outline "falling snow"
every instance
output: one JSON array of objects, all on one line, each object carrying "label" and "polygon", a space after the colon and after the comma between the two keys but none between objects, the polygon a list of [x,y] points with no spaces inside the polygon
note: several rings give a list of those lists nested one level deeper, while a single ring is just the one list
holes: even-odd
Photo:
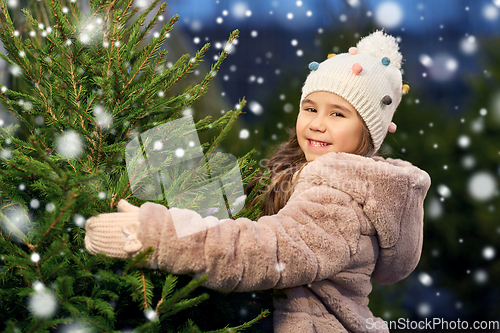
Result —
[{"label": "falling snow", "polygon": [[400,25],[404,18],[404,13],[401,5],[396,2],[391,1],[382,2],[375,10],[375,19],[378,25],[385,28],[389,29],[390,28],[394,28]]},{"label": "falling snow", "polygon": [[442,185],[438,185],[437,190],[440,195],[445,198],[449,198],[451,195],[451,190],[446,185],[440,184]]},{"label": "falling snow", "polygon": [[48,211],[50,213],[54,212],[56,207],[55,206],[52,202],[50,202],[46,204],[46,211]]},{"label": "falling snow", "polygon": [[55,296],[52,292],[44,287],[42,283],[37,281],[33,286],[35,291],[28,299],[28,308],[33,315],[38,318],[42,319],[51,317],[56,311],[58,306],[57,298]]},{"label": "falling snow", "polygon": [[85,218],[82,216],[78,214],[74,216],[73,220],[75,224],[79,227],[84,227],[86,222]]},{"label": "falling snow", "polygon": [[39,208],[40,204],[39,200],[37,199],[32,199],[30,202],[30,207],[34,209],[35,209]]},{"label": "falling snow", "polygon": [[422,317],[426,317],[430,315],[432,311],[432,309],[431,305],[425,302],[420,304],[419,304],[417,308],[417,313]]},{"label": "falling snow", "polygon": [[276,269],[279,273],[280,272],[284,271],[285,267],[286,266],[282,263],[277,263],[276,265]]},{"label": "falling snow", "polygon": [[245,2],[238,2],[234,4],[232,8],[232,14],[233,14],[235,18],[242,19],[246,17],[251,16],[251,12]]},{"label": "falling snow", "polygon": [[470,195],[475,199],[479,201],[486,201],[492,198],[497,192],[497,185],[495,176],[490,173],[482,171],[474,174],[469,180],[467,186]]},{"label": "falling snow", "polygon": [[420,273],[418,277],[419,281],[425,286],[431,286],[433,284],[433,280],[431,276],[429,274],[425,273]]},{"label": "falling snow", "polygon": [[473,277],[474,281],[478,284],[484,284],[488,281],[489,277],[488,272],[483,269],[478,269],[473,273]]},{"label": "falling snow", "polygon": [[492,246],[488,246],[483,249],[482,254],[483,258],[487,260],[492,260],[495,258],[496,254],[496,250]]},{"label": "falling snow", "polygon": [[474,157],[469,155],[463,157],[461,162],[462,166],[466,169],[471,169],[476,165],[476,161]]},{"label": "falling snow", "polygon": [[478,48],[478,44],[475,37],[473,36],[469,36],[464,38],[460,41],[460,50],[461,50],[463,54],[469,55],[473,55],[477,52]]},{"label": "falling snow", "polygon": [[437,219],[441,217],[443,215],[444,211],[443,207],[440,201],[436,198],[431,198],[433,199],[428,200],[424,211],[425,211],[426,215],[430,217],[432,219]]},{"label": "falling snow", "polygon": [[251,101],[248,106],[251,112],[255,114],[256,115],[261,115],[263,112],[263,108],[259,103],[255,101]]},{"label": "falling snow", "polygon": [[63,157],[68,158],[76,158],[82,153],[83,149],[83,143],[81,138],[79,134],[75,132],[71,131],[67,131],[59,137],[56,143],[56,149]]},{"label": "falling snow", "polygon": [[499,8],[491,4],[487,4],[485,5],[484,6],[482,12],[483,17],[488,21],[493,21],[498,19],[499,15]]},{"label": "falling snow", "polygon": [[41,257],[40,256],[38,253],[32,253],[30,257],[30,260],[35,263],[39,262]]},{"label": "falling snow", "polygon": [[155,311],[151,309],[147,309],[144,314],[145,314],[145,317],[150,321],[154,321],[158,320],[158,317]]},{"label": "falling snow", "polygon": [[470,143],[470,138],[466,135],[461,135],[458,139],[458,144],[461,148],[465,148],[469,147]]},{"label": "falling snow", "polygon": [[249,136],[250,132],[246,129],[242,129],[240,132],[239,137],[241,139],[247,139]]},{"label": "falling snow", "polygon": [[13,205],[11,209],[8,210],[6,209],[1,212],[7,217],[7,221],[2,221],[1,226],[7,233],[11,233],[13,237],[16,242],[21,242],[27,233],[30,228],[32,223],[29,216],[26,214],[26,210],[19,205]]}]

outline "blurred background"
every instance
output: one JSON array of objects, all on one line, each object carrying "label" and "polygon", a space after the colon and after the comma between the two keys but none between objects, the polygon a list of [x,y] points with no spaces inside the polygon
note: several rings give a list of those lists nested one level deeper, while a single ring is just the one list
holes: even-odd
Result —
[{"label": "blurred background", "polygon": [[[435,318],[467,320],[471,325],[474,320],[500,321],[500,262],[498,253],[500,242],[500,201],[498,189],[500,164],[500,0],[220,0],[169,0],[166,21],[174,14],[181,15],[165,46],[173,64],[184,52],[192,55],[206,43],[212,45],[205,57],[204,67],[199,67],[177,89],[183,89],[201,80],[224,48],[231,31],[240,29],[240,38],[228,48],[232,51],[212,83],[207,94],[195,103],[191,111],[196,121],[211,114],[215,119],[234,107],[244,97],[248,102],[241,117],[219,149],[238,157],[255,148],[254,160],[263,164],[273,148],[289,139],[285,129],[295,127],[301,86],[309,71],[308,64],[312,61],[322,62],[329,53],[344,53],[361,38],[380,28],[398,39],[403,57],[403,80],[412,89],[404,97],[393,119],[398,126],[396,133],[388,135],[380,152],[383,156],[407,160],[430,173],[432,184],[425,202],[424,245],[421,261],[415,272],[407,279],[393,286],[375,286],[369,304],[374,314],[386,320]],[[9,70],[2,61],[0,65],[0,82],[8,85]],[[4,126],[15,120],[0,108],[0,125]],[[9,6],[22,8],[22,3],[10,0]],[[137,0],[136,5],[142,7],[148,5],[148,0]],[[253,316],[242,310],[241,318],[247,320]],[[210,137],[201,137],[201,141],[208,141]]]}]

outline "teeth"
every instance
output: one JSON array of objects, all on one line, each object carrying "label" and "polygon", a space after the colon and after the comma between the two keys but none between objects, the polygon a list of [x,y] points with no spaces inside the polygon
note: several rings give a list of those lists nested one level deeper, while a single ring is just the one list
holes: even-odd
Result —
[{"label": "teeth", "polygon": [[312,146],[326,146],[330,144],[317,142],[316,141],[310,140]]}]

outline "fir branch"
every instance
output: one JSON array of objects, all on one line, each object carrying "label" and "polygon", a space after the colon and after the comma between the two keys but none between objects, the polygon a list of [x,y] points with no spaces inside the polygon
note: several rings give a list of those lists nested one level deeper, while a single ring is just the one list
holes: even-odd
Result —
[{"label": "fir branch", "polygon": [[[38,7],[39,7],[37,11],[36,11],[38,15],[41,12],[44,19],[44,22],[46,26],[48,26],[50,25],[50,21],[48,16],[47,11],[45,7],[41,2]],[[39,19],[38,21],[40,21]]]},{"label": "fir branch", "polygon": [[143,299],[143,308],[146,309],[148,308],[148,299],[147,290],[146,279],[144,273],[145,272],[141,270],[142,279],[142,283]]},{"label": "fir branch", "polygon": [[[191,280],[188,284],[179,290],[174,293],[171,298],[166,301],[162,302],[158,309],[157,313],[160,314],[165,311],[169,310],[180,300],[184,298],[195,289],[203,283],[208,280],[208,275],[202,275],[199,279],[195,279]],[[185,308],[190,307],[192,303],[187,304],[183,304]],[[208,298],[208,294],[202,294],[201,296]]]},{"label": "fir branch", "polygon": [[[6,93],[8,93],[12,92],[13,91],[7,89],[7,90],[5,94],[1,89],[0,92],[1,99],[2,104],[5,108],[8,111],[18,119],[30,132],[33,136],[36,136],[34,132],[34,128],[31,122],[30,122],[23,117],[23,115],[13,108],[12,105],[6,95]],[[0,129],[4,130],[1,126]],[[1,52],[0,55],[2,55]]]},{"label": "fir branch", "polygon": [[[0,241],[3,246],[2,247],[8,249],[16,254],[21,257],[25,255],[23,250],[16,245],[10,241],[10,235],[9,237],[5,237],[2,231],[0,229],[0,235],[1,239]],[[10,204],[3,206],[0,210],[0,217],[2,221],[6,221],[8,220],[6,216],[1,212],[2,210],[7,208],[10,206],[17,204],[21,206],[24,211],[24,207],[18,203],[13,203],[15,204]]]},{"label": "fir branch", "polygon": [[191,70],[193,66],[201,60],[206,52],[210,46],[210,44],[206,43],[196,54],[194,58],[190,61],[189,62],[187,66],[186,66],[181,70],[176,73],[178,74],[174,76],[173,80],[171,80],[163,90],[164,94],[166,92],[178,81],[190,70]]},{"label": "fir branch", "polygon": [[[146,77],[147,77],[151,76],[151,80],[147,80],[152,83],[149,85],[153,88],[156,84],[157,80],[155,80],[157,70],[160,65],[161,62],[166,55],[166,51],[161,51],[156,58],[156,60],[154,66],[149,66],[148,68],[148,72],[146,73]],[[120,108],[115,114],[116,115],[127,109],[134,103],[137,98],[135,98],[131,100],[125,105]],[[150,95],[148,89],[148,94],[145,99],[144,104],[149,105],[148,102]],[[130,93],[127,98],[131,97]]]},{"label": "fir branch", "polygon": [[[117,14],[116,21],[121,22],[124,17],[126,13],[127,15],[128,10],[131,8],[134,1],[135,0],[128,0],[128,2],[125,8],[121,10],[118,10],[116,14],[116,16]],[[116,5],[119,6],[119,4]]]},{"label": "fir branch", "polygon": [[205,332],[206,333],[210,333],[231,332],[237,332],[243,330],[250,327],[262,319],[268,316],[270,312],[269,311],[268,309],[265,309],[261,311],[260,315],[259,315],[255,318],[254,319],[239,326],[230,328],[227,328],[223,330],[216,330]]},{"label": "fir branch", "polygon": [[62,40],[59,37],[57,41],[55,40],[56,36],[52,34],[48,34],[46,37],[46,38],[51,44],[55,48],[58,50],[59,54],[61,54],[69,60],[71,60],[71,57],[69,53],[66,53],[65,47],[66,47]]},{"label": "fir branch", "polygon": [[58,266],[57,269],[53,270],[44,280],[41,281],[50,281],[50,278],[54,275],[56,275],[60,270],[64,268],[64,264],[63,266],[62,264]]},{"label": "fir branch", "polygon": [[207,154],[209,154],[213,153],[215,149],[219,144],[225,137],[230,128],[232,127],[237,118],[242,112],[242,110],[245,104],[246,104],[246,100],[243,98],[239,103],[238,107],[236,111],[230,111],[232,112],[229,120],[225,127],[221,131],[217,138],[214,141],[210,147],[207,152]]},{"label": "fir branch", "polygon": [[[165,26],[162,30],[160,36],[156,39],[155,43],[149,45],[141,51],[140,63],[135,69],[134,73],[130,75],[130,79],[127,83],[123,85],[123,90],[127,89],[137,75],[141,72],[148,62],[151,56],[156,52],[159,47],[163,42],[168,29],[172,25],[178,20],[178,14],[171,19],[171,23],[169,26]],[[160,10],[152,21],[151,23],[156,20],[159,15],[163,12],[165,8],[165,4],[162,4]],[[138,45],[139,41],[132,47],[134,48]],[[155,0],[154,3],[156,3],[160,0]]]},{"label": "fir branch", "polygon": [[61,301],[63,302],[67,302],[70,297],[73,296],[74,292],[73,287],[74,279],[70,276],[61,276],[56,279],[56,283],[59,288],[57,289],[61,294]]},{"label": "fir branch", "polygon": [[[78,6],[77,1],[75,1],[70,3],[73,16],[73,20],[77,22],[81,19],[81,15]],[[103,3],[109,2],[107,0],[103,0],[102,4]],[[66,15],[65,17],[69,24],[69,20]]]},{"label": "fir branch", "polygon": [[175,304],[172,308],[167,311],[164,312],[162,316],[163,318],[172,316],[173,315],[187,308],[191,307],[195,307],[197,306],[204,301],[208,299],[209,299],[209,295],[205,293],[201,295],[187,300],[181,300]]},{"label": "fir branch", "polygon": [[[28,64],[24,64],[21,60],[18,52],[11,47],[13,46],[9,43],[4,43],[4,47],[9,51],[9,54],[13,57],[15,61],[12,60],[6,57],[2,57],[11,65],[15,65],[17,64],[21,66],[24,70],[23,74],[27,76],[31,82],[35,80],[31,75],[30,71],[29,70],[29,61]],[[5,37],[2,29],[0,29],[0,33],[2,36],[2,40],[6,40],[7,38]],[[20,47],[18,47],[18,49],[23,49]]]},{"label": "fir branch", "polygon": [[33,251],[34,250],[40,246],[45,238],[59,221],[63,215],[65,215],[66,212],[72,204],[73,200],[78,197],[78,193],[77,195],[74,191],[71,191],[68,200],[65,205],[60,211],[60,212],[58,216],[44,233],[38,241],[38,243],[34,245]]},{"label": "fir branch", "polygon": [[[23,173],[28,173],[28,171],[32,171],[34,173],[39,177],[47,181],[53,183],[57,187],[61,186],[57,179],[54,179],[49,171],[49,170],[45,164],[41,162],[30,157],[28,157],[17,151],[13,153],[19,158],[25,160],[24,168],[13,162],[12,161],[9,165],[15,169]],[[39,168],[38,170],[37,165]]]},{"label": "fir branch", "polygon": [[151,306],[153,294],[153,286],[150,280],[145,276],[143,270],[137,271],[133,274],[120,277],[128,285],[132,292],[131,294],[133,301],[138,301],[142,309],[145,310]]},{"label": "fir branch", "polygon": [[27,332],[29,333],[36,332],[38,328],[43,321],[42,319],[38,319],[31,327],[31,329]]},{"label": "fir branch", "polygon": [[[137,7],[133,7],[131,12],[124,16],[121,21],[126,22],[128,22],[132,16],[133,17],[139,10]],[[128,34],[129,30],[130,29],[125,29],[123,33],[124,36]]]},{"label": "fir branch", "polygon": [[[150,31],[157,21],[159,16],[164,13],[166,6],[165,2],[162,4],[157,12],[153,18],[145,29],[141,31],[138,26],[143,26],[145,20],[147,16],[157,4],[159,0],[154,0],[142,14],[135,21],[130,28],[131,29],[130,44],[131,49],[135,49],[144,39],[144,38]],[[178,19],[178,15],[174,15],[170,20],[168,25],[162,29],[166,31],[167,33],[171,30],[172,26],[176,23]],[[129,31],[127,28],[127,32]]]},{"label": "fir branch", "polygon": [[149,256],[154,253],[155,249],[151,247],[147,249],[143,251],[142,251],[133,258],[125,267],[125,269],[122,275],[125,276],[128,274],[128,270],[133,267],[139,264],[144,263],[148,260]]},{"label": "fir branch", "polygon": [[[106,3],[106,1],[103,1],[98,7],[93,9],[94,10],[90,12],[86,20],[82,23],[81,22],[79,30],[76,33],[75,39],[78,39],[84,29],[86,29],[87,25],[93,18],[97,16],[98,12],[103,8]],[[77,20],[79,20],[79,17],[76,17]]]},{"label": "fir branch", "polygon": [[[212,66],[211,71],[207,74],[202,82],[195,88],[190,90],[195,92],[193,99],[194,100],[198,99],[201,96],[206,92],[208,83],[210,82],[219,70],[222,63],[226,58],[229,53],[226,49],[220,53],[216,63]],[[239,36],[239,30],[234,30],[230,35],[227,43],[230,44]]]},{"label": "fir branch", "polygon": [[[53,0],[45,0],[46,3],[51,13],[51,15],[55,22],[55,28],[59,30],[59,32],[64,40],[67,40],[73,31],[73,28],[67,19],[66,15],[62,12],[61,7],[59,1]],[[60,20],[59,18],[60,16],[65,18],[65,20]]]},{"label": "fir branch", "polygon": [[171,294],[177,283],[178,277],[171,274],[169,274],[166,278],[165,282],[162,289],[162,295],[156,306],[155,311],[157,314],[161,305],[165,299],[166,298]]},{"label": "fir branch", "polygon": [[109,79],[110,72],[112,63],[113,63],[114,58],[113,57],[113,48],[115,45],[115,41],[117,41],[117,30],[116,32],[117,21],[112,18],[111,16],[111,12],[108,12],[108,22],[112,22],[112,25],[111,23],[112,28],[111,39],[109,43],[108,55],[107,70],[105,74],[106,79],[110,80]]},{"label": "fir branch", "polygon": [[38,142],[31,136],[30,135],[29,139],[31,143],[41,158],[43,160],[47,163],[58,176],[60,179],[64,179],[66,177],[61,173],[62,171],[55,164],[52,158],[49,158],[41,148]]},{"label": "fir branch", "polygon": [[113,320],[115,319],[115,313],[113,308],[108,301],[107,301],[100,299],[95,299],[94,304],[93,304],[95,309],[97,309],[98,313],[105,315],[108,319]]},{"label": "fir branch", "polygon": [[2,22],[2,28],[5,27],[6,27],[9,32],[13,35],[14,30],[15,30],[12,19],[11,18],[6,5],[5,0],[0,0],[0,5],[1,11],[4,17],[5,17],[5,21]]},{"label": "fir branch", "polygon": [[[48,260],[55,255],[55,254],[60,252],[62,248],[64,248],[66,245],[66,239],[64,238],[62,239],[62,243],[59,247],[49,254],[43,257],[38,263],[38,264],[42,264],[44,262]],[[27,244],[28,246],[31,250],[35,250],[36,249],[33,245],[29,244]],[[42,281],[45,281],[45,279],[42,279]]]},{"label": "fir branch", "polygon": [[194,323],[191,319],[188,319],[186,324],[183,329],[180,333],[203,333]]}]

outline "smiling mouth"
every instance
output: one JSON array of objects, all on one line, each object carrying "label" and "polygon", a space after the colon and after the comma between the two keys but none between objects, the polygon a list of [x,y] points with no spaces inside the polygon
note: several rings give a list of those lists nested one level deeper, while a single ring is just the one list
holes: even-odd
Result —
[{"label": "smiling mouth", "polygon": [[325,147],[331,145],[330,143],[320,142],[321,141],[316,141],[309,139],[308,140],[308,141],[310,145],[310,146],[315,147]]}]

